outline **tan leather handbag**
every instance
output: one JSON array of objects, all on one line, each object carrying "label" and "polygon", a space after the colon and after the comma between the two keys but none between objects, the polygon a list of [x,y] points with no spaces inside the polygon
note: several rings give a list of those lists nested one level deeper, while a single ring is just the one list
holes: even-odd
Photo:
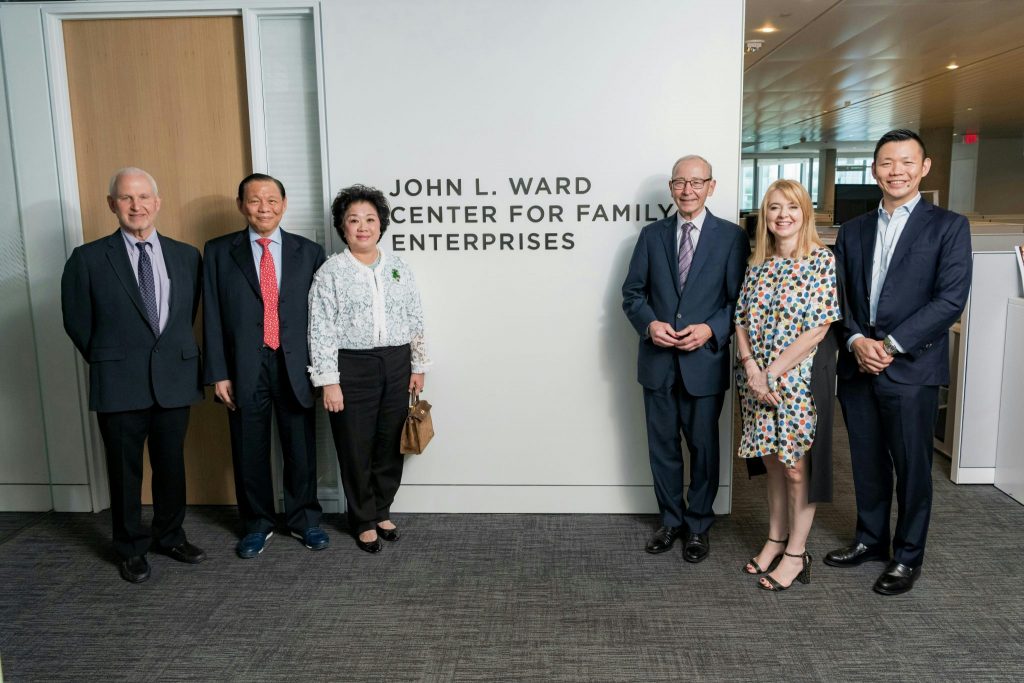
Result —
[{"label": "tan leather handbag", "polygon": [[410,400],[409,413],[404,424],[401,437],[401,454],[421,454],[434,436],[434,431],[431,414],[431,404],[425,400],[420,399],[414,400],[410,393]]}]

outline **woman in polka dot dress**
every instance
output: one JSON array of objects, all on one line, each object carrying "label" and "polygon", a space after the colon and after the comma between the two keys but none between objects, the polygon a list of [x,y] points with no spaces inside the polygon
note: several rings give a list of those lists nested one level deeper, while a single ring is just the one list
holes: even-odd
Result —
[{"label": "woman in polka dot dress", "polygon": [[744,566],[745,573],[762,576],[758,583],[763,590],[785,590],[796,581],[809,584],[811,556],[805,550],[816,506],[808,501],[808,470],[805,457],[815,438],[816,410],[811,393],[811,368],[818,343],[824,338],[830,324],[840,318],[834,257],[817,236],[810,197],[802,184],[781,179],[770,186],[761,205],[755,244],[736,310],[736,333],[739,358],[737,381],[741,397],[742,433],[739,456],[743,458],[762,458],[768,473],[769,536],[761,551]]}]

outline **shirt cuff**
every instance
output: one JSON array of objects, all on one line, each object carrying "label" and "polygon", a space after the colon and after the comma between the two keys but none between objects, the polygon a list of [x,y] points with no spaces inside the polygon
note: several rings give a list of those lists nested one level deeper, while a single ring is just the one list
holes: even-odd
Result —
[{"label": "shirt cuff", "polygon": [[430,363],[423,364],[419,364],[413,363],[411,367],[411,374],[423,374],[428,372]]},{"label": "shirt cuff", "polygon": [[890,334],[889,337],[893,345],[897,350],[900,354],[906,353],[904,349],[898,341],[893,337]]},{"label": "shirt cuff", "polygon": [[333,373],[326,373],[318,375],[311,375],[311,382],[314,387],[320,387],[333,384],[340,384],[340,372],[335,372]]},{"label": "shirt cuff", "polygon": [[846,345],[847,350],[852,352],[852,348],[853,342],[860,338],[864,338],[864,335],[860,333],[855,333],[848,338]]}]

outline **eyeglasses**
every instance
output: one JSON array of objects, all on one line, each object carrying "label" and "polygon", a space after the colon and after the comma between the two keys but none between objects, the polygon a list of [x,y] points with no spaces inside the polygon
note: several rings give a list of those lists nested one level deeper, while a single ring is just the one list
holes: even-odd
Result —
[{"label": "eyeglasses", "polygon": [[702,189],[706,183],[712,180],[712,178],[698,179],[674,178],[670,180],[670,185],[673,189],[682,190],[688,183],[693,190],[698,191]]}]

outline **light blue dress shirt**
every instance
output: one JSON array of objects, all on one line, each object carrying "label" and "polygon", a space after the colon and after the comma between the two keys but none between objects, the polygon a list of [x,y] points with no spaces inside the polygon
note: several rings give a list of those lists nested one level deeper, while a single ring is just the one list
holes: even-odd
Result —
[{"label": "light blue dress shirt", "polygon": [[[280,291],[282,273],[281,269],[282,251],[282,243],[281,228],[276,228],[272,234],[267,238],[271,240],[269,246],[269,250],[274,263],[277,288]],[[256,241],[262,237],[249,226],[248,232],[253,254],[255,268],[258,278],[261,276],[260,267],[263,251],[263,247]]]},{"label": "light blue dress shirt", "polygon": [[139,248],[135,245],[141,241],[150,243],[149,254],[153,269],[156,300],[157,301],[159,321],[158,326],[160,331],[163,331],[167,323],[169,312],[170,281],[163,255],[157,231],[153,230],[149,237],[144,240],[139,240],[121,227],[121,233],[125,244],[132,269],[138,285],[138,274]]},{"label": "light blue dress shirt", "polygon": [[[872,270],[869,306],[870,325],[876,325],[878,303],[892,257],[910,215],[922,198],[918,192],[914,198],[894,210],[891,215],[885,211],[881,202],[878,208],[877,230],[872,261]],[[853,342],[864,335],[854,334],[847,342],[847,348],[852,349]],[[901,354],[905,350],[893,336],[892,342]]]}]

